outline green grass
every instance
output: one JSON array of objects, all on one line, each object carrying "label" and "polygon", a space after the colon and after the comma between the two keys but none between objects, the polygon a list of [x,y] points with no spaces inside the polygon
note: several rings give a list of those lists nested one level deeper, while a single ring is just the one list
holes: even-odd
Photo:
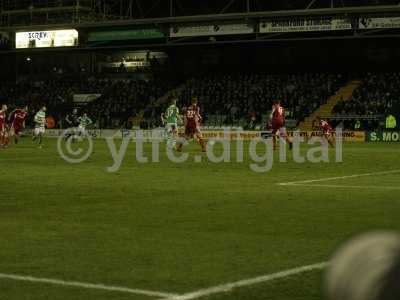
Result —
[{"label": "green grass", "polygon": [[[392,187],[399,185],[400,173],[325,182],[340,185],[365,186],[365,188],[328,188],[304,186],[284,187],[275,183],[400,169],[399,144],[344,144],[344,163],[297,164],[292,162],[276,163],[270,173],[256,173],[251,171],[249,157],[242,163],[225,163],[215,164],[205,161],[199,164],[192,161],[181,164],[172,164],[162,152],[160,163],[142,164],[135,162],[135,147],[131,144],[120,171],[108,173],[105,169],[113,164],[105,142],[96,141],[94,153],[87,162],[76,165],[68,164],[59,157],[53,140],[46,141],[44,149],[37,149],[27,140],[15,147],[0,151],[0,273],[15,274],[112,285],[174,293],[185,293],[216,285],[328,260],[338,245],[349,237],[362,231],[378,229],[400,229],[399,207],[400,203],[399,190],[369,188],[375,185]],[[321,272],[317,271],[203,298],[211,300],[267,299],[280,300],[321,300]],[[34,299],[97,299],[153,299],[145,296],[0,279],[0,297],[7,300]],[[193,155],[200,154],[195,144],[186,149]],[[148,144],[145,151],[151,152]]]}]

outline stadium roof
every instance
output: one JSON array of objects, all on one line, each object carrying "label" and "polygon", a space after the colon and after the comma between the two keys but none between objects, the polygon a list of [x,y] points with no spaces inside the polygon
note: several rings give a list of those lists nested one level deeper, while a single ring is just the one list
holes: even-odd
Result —
[{"label": "stadium roof", "polygon": [[356,7],[368,7],[370,11],[376,9],[377,12],[385,7],[392,7],[387,11],[393,11],[394,6],[400,5],[400,0],[278,0],[200,0],[81,0],[1,0],[0,6],[2,25],[6,27],[22,25],[30,25],[70,23],[78,23],[132,20],[155,18],[208,15],[228,15],[265,12],[264,13],[280,11],[302,11],[309,14],[320,9],[332,9],[332,13],[337,9],[341,12],[349,12],[345,8]]},{"label": "stadium roof", "polygon": [[209,23],[237,21],[243,21],[256,23],[263,19],[277,17],[312,16],[362,16],[377,15],[400,16],[400,0],[265,0],[203,0],[199,1],[193,0],[0,0],[0,15],[1,19],[0,30],[4,32],[63,29],[68,28],[105,28],[141,25],[153,25],[157,26],[177,24],[194,23]]},{"label": "stadium roof", "polygon": [[365,6],[396,5],[400,4],[400,0],[278,0],[200,0],[202,1],[194,0],[1,0],[1,9],[6,11],[54,7],[73,6],[79,5],[83,7],[90,7],[105,10],[108,14],[116,16],[124,15],[132,9],[138,16],[145,17],[153,17],[168,16],[171,12],[171,7],[173,15],[193,15],[204,14],[227,13],[234,13],[248,11],[259,11],[288,10],[312,8],[325,8],[344,7]]}]

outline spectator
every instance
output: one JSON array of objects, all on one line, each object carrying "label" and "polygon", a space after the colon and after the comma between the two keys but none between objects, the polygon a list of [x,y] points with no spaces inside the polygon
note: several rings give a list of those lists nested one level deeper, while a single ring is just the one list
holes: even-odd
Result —
[{"label": "spectator", "polygon": [[400,114],[400,73],[367,73],[362,80],[363,83],[361,87],[356,91],[351,99],[347,101],[341,101],[334,107],[333,112],[334,114],[351,118],[357,118],[361,120],[361,127],[372,130],[381,127],[379,120],[384,121],[384,116],[391,112],[393,115],[394,121]]},{"label": "spectator", "polygon": [[397,127],[397,123],[396,119],[393,115],[389,114],[386,119],[386,129],[392,130],[396,128]]},{"label": "spectator", "polygon": [[188,103],[191,97],[195,95],[199,97],[203,112],[206,114],[221,115],[227,115],[228,121],[232,122],[250,115],[254,110],[260,113],[266,113],[271,110],[272,102],[277,99],[280,99],[286,108],[290,118],[294,118],[300,120],[319,107],[327,101],[330,96],[334,94],[343,83],[341,75],[327,74],[310,74],[278,75],[271,75],[263,73],[249,73],[247,74],[223,74],[206,76],[188,80],[182,93],[181,97],[184,103]]}]

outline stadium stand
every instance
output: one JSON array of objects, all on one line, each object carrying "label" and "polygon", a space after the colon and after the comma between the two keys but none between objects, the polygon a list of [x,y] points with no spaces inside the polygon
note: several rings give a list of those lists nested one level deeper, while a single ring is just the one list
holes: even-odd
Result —
[{"label": "stadium stand", "polygon": [[132,128],[132,126],[139,126],[147,128],[155,126],[161,112],[155,102],[169,90],[171,86],[167,81],[157,80],[151,80],[147,81],[139,80],[120,80],[109,82],[104,86],[101,97],[97,100],[90,104],[84,109],[90,113],[94,113],[98,121],[99,128],[108,128],[119,127]]},{"label": "stadium stand", "polygon": [[387,73],[375,74],[369,73],[363,80],[363,84],[354,94],[350,101],[340,101],[334,108],[334,113],[342,115],[383,115],[390,112],[398,111],[400,91],[400,73]]},{"label": "stadium stand", "polygon": [[88,112],[97,122],[97,126],[101,128],[108,128],[126,126],[127,119],[140,115],[144,118],[155,119],[155,107],[149,105],[159,98],[167,91],[173,87],[167,81],[161,80],[155,80],[117,79],[89,77],[84,79],[77,80],[69,79],[61,79],[29,81],[23,81],[16,83],[4,83],[0,88],[0,96],[11,108],[17,106],[28,105],[31,110],[36,110],[43,105],[47,106],[50,114],[58,120],[58,125],[62,126],[62,121],[67,113],[76,105],[73,100],[73,96],[77,94],[101,94],[100,98],[86,105],[82,109]]},{"label": "stadium stand", "polygon": [[205,117],[205,127],[238,126],[248,129],[262,128],[267,123],[268,113],[274,100],[279,99],[287,110],[287,118],[295,121],[294,126],[301,121],[300,128],[310,131],[313,127],[313,118],[318,114],[336,121],[335,126],[342,121],[345,128],[352,129],[359,120],[361,124],[358,129],[368,129],[380,126],[386,114],[392,113],[397,119],[400,114],[399,102],[400,90],[399,86],[400,78],[399,73],[366,74],[361,80],[348,81],[346,75],[317,73],[295,74],[239,73],[235,74],[223,73],[192,78],[180,85],[164,79],[117,79],[108,77],[66,78],[62,76],[52,80],[21,81],[17,83],[6,82],[0,88],[0,97],[12,107],[27,104],[33,111],[45,104],[62,128],[62,120],[75,104],[72,97],[76,94],[101,94],[98,99],[86,105],[83,109],[93,117],[98,128],[130,128],[134,127],[153,128],[160,125],[160,114],[164,110],[168,96],[177,95],[183,108],[188,104],[193,96],[198,97]]},{"label": "stadium stand", "polygon": [[249,73],[247,74],[227,74],[206,76],[189,80],[186,84],[181,96],[183,102],[187,104],[192,96],[198,97],[208,120],[208,124],[219,126],[237,124],[250,129],[255,124],[266,123],[264,114],[271,110],[272,102],[276,100],[281,100],[283,105],[287,110],[287,118],[301,120],[325,103],[331,95],[335,94],[340,87],[345,84],[346,80],[344,76],[340,74],[309,73],[305,74],[282,74],[272,75],[265,73]]},{"label": "stadium stand", "polygon": [[310,130],[316,129],[319,127],[317,119],[318,116],[329,120],[332,116],[332,110],[338,103],[342,103],[350,100],[355,92],[359,87],[363,83],[358,80],[353,80],[337,91],[337,93],[331,96],[326,103],[322,105],[305,119],[299,126],[300,129],[305,131]]},{"label": "stadium stand", "polygon": [[90,92],[91,93],[99,92],[103,90],[105,81],[92,78],[77,80],[68,79],[63,77],[64,78],[31,81],[25,80],[16,83],[12,82],[3,83],[0,88],[0,96],[8,105],[15,106],[27,105],[33,110],[37,109],[42,105],[46,105],[55,116],[62,116],[65,110],[69,109],[72,104],[73,96],[74,94]]},{"label": "stadium stand", "polygon": [[382,126],[382,121],[387,114],[392,114],[398,118],[400,117],[400,103],[399,98],[400,94],[400,90],[399,86],[400,82],[400,74],[396,72],[397,73],[367,73],[362,79],[362,85],[357,89],[352,97],[347,101],[341,101],[333,108],[332,112],[335,117],[339,117],[345,120],[345,127],[353,129],[355,125],[358,121],[362,122],[358,129],[372,129],[378,126]]}]

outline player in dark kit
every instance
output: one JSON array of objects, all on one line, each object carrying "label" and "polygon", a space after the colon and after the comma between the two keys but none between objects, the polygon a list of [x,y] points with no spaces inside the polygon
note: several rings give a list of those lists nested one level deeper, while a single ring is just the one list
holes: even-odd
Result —
[{"label": "player in dark kit", "polygon": [[67,124],[68,128],[66,132],[65,131],[64,139],[67,140],[71,137],[74,142],[76,136],[77,136],[78,131],[77,128],[79,124],[79,118],[77,109],[73,109],[73,111],[69,114],[66,116],[65,120]]},{"label": "player in dark kit", "polygon": [[[200,130],[200,126],[202,118],[200,114],[200,109],[198,105],[198,101],[197,98],[193,98],[190,106],[186,110],[184,117],[185,131],[184,135],[186,139],[196,139],[201,146],[203,152],[207,151],[206,150],[206,144],[203,138],[202,134]],[[179,143],[177,146],[177,151],[182,151],[183,144]]]},{"label": "player in dark kit", "polygon": [[320,130],[322,131],[322,137],[328,142],[331,147],[335,147],[334,144],[334,139],[335,139],[332,133],[333,133],[333,129],[329,122],[323,119],[319,116],[316,117],[318,118],[316,118],[318,122]]},{"label": "player in dark kit", "polygon": [[17,109],[12,112],[9,117],[9,120],[11,124],[10,135],[10,137],[14,137],[14,143],[17,144],[20,136],[21,131],[25,128],[25,122],[28,115],[28,109],[29,108],[25,107],[21,109]]},{"label": "player in dark kit", "polygon": [[7,105],[2,105],[0,111],[0,148],[4,148],[8,146],[9,140],[7,128],[7,118],[6,114],[7,110]]},{"label": "player in dark kit", "polygon": [[285,126],[285,112],[284,108],[280,105],[280,101],[275,101],[273,104],[271,116],[271,120],[270,125],[272,129],[273,141],[273,145],[275,150],[277,147],[277,133],[279,133],[280,138],[283,138],[289,144],[290,150],[292,147],[292,142],[287,135],[286,129]]}]

